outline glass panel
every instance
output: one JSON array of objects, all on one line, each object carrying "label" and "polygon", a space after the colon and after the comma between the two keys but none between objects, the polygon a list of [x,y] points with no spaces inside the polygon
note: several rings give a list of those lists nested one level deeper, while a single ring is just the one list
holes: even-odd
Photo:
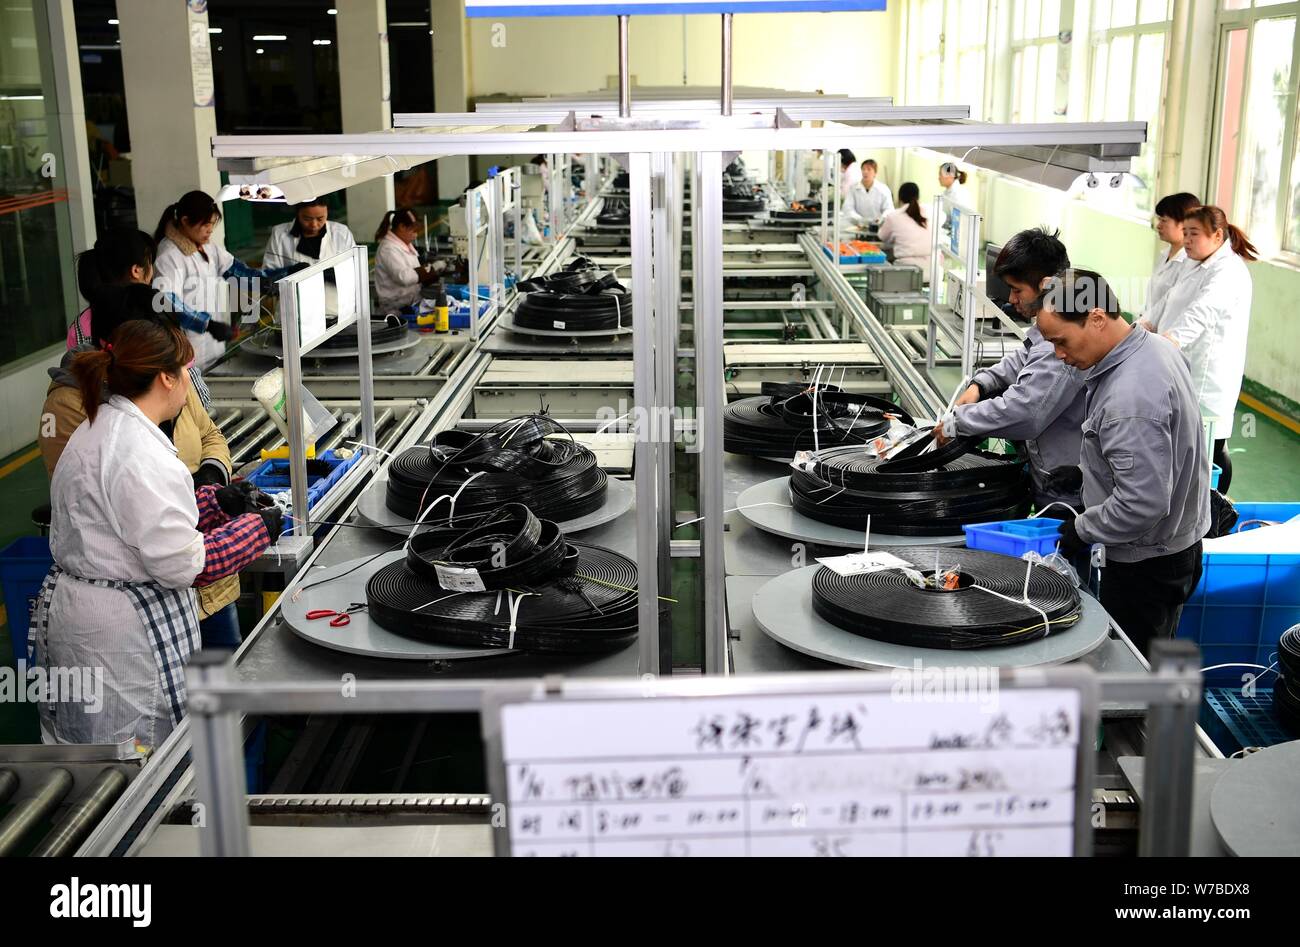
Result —
[{"label": "glass panel", "polygon": [[1108,89],[1107,102],[1103,120],[1108,121],[1126,121],[1129,116],[1129,103],[1132,80],[1132,70],[1134,38],[1131,34],[1117,37],[1111,43],[1107,77]]},{"label": "glass panel", "polygon": [[1110,22],[1110,10],[1111,0],[1095,0],[1092,13],[1092,29],[1094,32],[1103,31],[1109,28]]},{"label": "glass panel", "polygon": [[976,45],[982,46],[987,33],[986,29],[987,13],[987,0],[960,0],[959,7],[959,45],[964,48],[969,48]]},{"label": "glass panel", "polygon": [[1218,177],[1214,195],[1215,201],[1231,219],[1235,205],[1234,189],[1243,105],[1246,57],[1248,49],[1248,31],[1243,29],[1228,31],[1224,46],[1225,78],[1220,106],[1218,147],[1219,155]]},{"label": "glass panel", "polygon": [[943,31],[943,0],[924,0],[921,18],[920,50],[928,52],[937,51],[940,47]]},{"label": "glass panel", "polygon": [[1120,28],[1136,24],[1137,0],[1113,0],[1110,28]]},{"label": "glass panel", "polygon": [[977,50],[962,53],[959,60],[958,82],[959,84],[957,102],[971,106],[971,118],[984,118],[983,96],[984,92],[984,72],[985,56],[982,48]]},{"label": "glass panel", "polygon": [[1154,205],[1154,189],[1159,162],[1158,121],[1162,75],[1164,67],[1165,34],[1149,34],[1139,37],[1131,119],[1147,122],[1148,140],[1133,163],[1133,172],[1146,186],[1133,189],[1133,196],[1139,210],[1150,211]]},{"label": "glass panel", "polygon": [[1028,0],[1015,0],[1015,6],[1013,7],[1011,20],[1012,40],[1017,41],[1025,37],[1024,21],[1027,7],[1030,6]]},{"label": "glass panel", "polygon": [[1036,114],[1033,121],[1048,122],[1055,120],[1057,77],[1058,44],[1053,42],[1040,47],[1038,75],[1038,87],[1036,101]]},{"label": "glass panel", "polygon": [[1056,36],[1060,28],[1060,0],[1043,0],[1041,7],[1041,21],[1036,35],[1040,37]]},{"label": "glass panel", "polygon": [[1235,10],[1248,9],[1251,4],[1251,0],[1225,0],[1224,5],[1224,9],[1229,10]]},{"label": "glass panel", "polygon": [[1171,5],[1170,0],[1141,0],[1139,12],[1139,22],[1143,24],[1156,23],[1171,19]]},{"label": "glass panel", "polygon": [[1100,42],[1094,49],[1092,80],[1088,115],[1089,121],[1101,121],[1104,115],[1107,96],[1107,73],[1110,42]]},{"label": "glass panel", "polygon": [[1289,90],[1295,18],[1258,20],[1255,25],[1246,104],[1245,136],[1239,177],[1245,181],[1249,191],[1245,228],[1259,248],[1270,255],[1280,247],[1276,213],[1279,194],[1285,123],[1290,104]]}]

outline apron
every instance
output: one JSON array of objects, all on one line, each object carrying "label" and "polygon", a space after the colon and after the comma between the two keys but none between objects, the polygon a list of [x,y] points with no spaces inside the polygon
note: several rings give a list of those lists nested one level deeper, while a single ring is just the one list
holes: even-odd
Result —
[{"label": "apron", "polygon": [[[156,748],[184,716],[186,704],[185,663],[200,646],[199,621],[193,592],[189,589],[168,589],[154,583],[82,578],[67,572],[55,564],[44,580],[32,616],[28,650],[29,668],[42,668],[54,679],[65,669],[50,667],[50,608],[59,582],[76,582],[100,590],[114,590],[124,593],[145,631],[145,642],[132,641],[134,630],[121,641],[102,642],[104,690],[113,692],[100,709],[57,699],[57,695],[43,694],[39,703],[42,741],[60,743],[120,743],[127,728],[141,747]],[[132,682],[112,673],[111,663],[114,659],[131,661],[131,645],[141,645],[152,654],[154,674],[138,674]]]}]

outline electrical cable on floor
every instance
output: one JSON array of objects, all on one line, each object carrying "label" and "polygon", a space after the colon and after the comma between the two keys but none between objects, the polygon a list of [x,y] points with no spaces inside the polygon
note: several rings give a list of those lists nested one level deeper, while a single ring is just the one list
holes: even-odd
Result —
[{"label": "electrical cable on floor", "polygon": [[415,522],[441,498],[459,495],[448,514],[474,515],[495,511],[505,503],[522,502],[539,517],[564,522],[598,511],[604,503],[608,479],[591,450],[573,440],[561,423],[545,415],[526,415],[502,421],[478,435],[452,429],[437,434],[427,446],[408,448],[389,464],[386,504],[389,511]]},{"label": "electrical cable on floor", "polygon": [[580,258],[558,273],[522,281],[516,286],[521,296],[512,318],[516,327],[550,332],[559,331],[585,332],[602,331],[626,331],[632,328],[633,305],[630,294],[613,273],[599,269],[588,260]]},{"label": "electrical cable on floor", "polygon": [[725,406],[723,412],[724,451],[779,460],[790,460],[800,451],[845,444],[864,444],[888,432],[892,417],[909,426],[913,424],[913,418],[900,407],[886,400],[869,395],[846,392],[836,385],[763,382],[760,396],[740,399]]},{"label": "electrical cable on floor", "polygon": [[637,573],[635,562],[606,548],[568,541],[554,523],[540,519],[521,504],[508,504],[467,531],[440,527],[416,536],[402,560],[376,571],[367,584],[368,615],[381,626],[403,636],[461,647],[500,648],[549,653],[608,653],[625,647],[636,639],[638,606]]},{"label": "electrical cable on floor", "polygon": [[962,548],[934,547],[909,547],[891,551],[916,566],[911,575],[899,567],[843,577],[825,565],[818,569],[812,580],[813,611],[838,627],[862,637],[904,645],[942,649],[967,649],[1013,645],[1060,633],[1080,619],[1080,596],[1072,581],[1055,570],[996,553]]},{"label": "electrical cable on floor", "polygon": [[1023,462],[1014,457],[973,450],[973,439],[959,438],[933,451],[926,451],[933,438],[929,433],[887,460],[871,457],[858,445],[827,448],[813,454],[809,461],[793,469],[790,480],[791,501],[795,511],[821,522],[861,531],[872,516],[874,527],[883,533],[913,536],[936,536],[960,533],[963,524],[1023,518],[1030,510],[1031,490]]},{"label": "electrical cable on floor", "polygon": [[1283,632],[1279,641],[1278,652],[1279,676],[1274,688],[1274,710],[1280,722],[1293,736],[1300,737],[1300,625],[1295,625]]}]

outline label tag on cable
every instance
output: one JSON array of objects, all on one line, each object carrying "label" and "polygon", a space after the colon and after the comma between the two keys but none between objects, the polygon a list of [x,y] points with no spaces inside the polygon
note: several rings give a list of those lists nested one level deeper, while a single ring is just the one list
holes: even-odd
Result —
[{"label": "label tag on cable", "polygon": [[467,568],[447,566],[435,563],[435,568],[440,586],[448,591],[465,592],[482,592],[486,590],[478,570],[471,567]]},{"label": "label tag on cable", "polygon": [[797,451],[790,465],[793,468],[807,472],[812,472],[814,468],[815,464],[812,458],[812,452],[808,451]]},{"label": "label tag on cable", "polygon": [[890,569],[909,569],[913,565],[889,552],[874,552],[856,553],[835,557],[819,558],[815,560],[841,576],[849,576],[863,574]]},{"label": "label tag on cable", "polygon": [[554,329],[559,330],[566,330],[566,323],[563,321],[553,321],[553,325]]}]

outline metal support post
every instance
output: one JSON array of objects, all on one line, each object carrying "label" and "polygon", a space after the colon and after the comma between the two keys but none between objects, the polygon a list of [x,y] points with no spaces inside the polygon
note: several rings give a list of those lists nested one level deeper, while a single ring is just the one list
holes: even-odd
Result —
[{"label": "metal support post", "polygon": [[549,156],[551,171],[550,179],[549,212],[552,242],[557,244],[560,240],[563,232],[562,219],[562,201],[560,189],[561,165],[562,155],[557,153]]},{"label": "metal support post", "polygon": [[823,171],[821,191],[821,225],[819,242],[824,245],[829,240],[828,221],[830,195],[832,167],[831,150],[823,149]]},{"label": "metal support post", "polygon": [[468,301],[470,313],[470,338],[474,340],[478,339],[478,220],[477,203],[480,191],[476,188],[465,192],[466,202],[465,208],[467,231],[467,279]]},{"label": "metal support post", "polygon": [[696,222],[693,251],[699,263],[694,289],[695,311],[694,337],[698,410],[696,432],[699,454],[699,504],[704,602],[705,673],[725,675],[728,671],[725,575],[723,556],[723,471],[722,410],[725,398],[723,378],[723,278],[722,189],[723,155],[719,152],[705,152],[698,154],[698,191],[693,194]]},{"label": "metal support post", "polygon": [[244,764],[242,749],[240,716],[235,707],[228,707],[205,689],[229,685],[232,681],[230,670],[234,665],[227,652],[204,651],[194,654],[187,668],[189,727],[195,770],[198,801],[203,808],[199,811],[200,850],[203,857],[246,857],[250,855]]},{"label": "metal support post", "polygon": [[309,536],[309,499],[306,460],[306,434],[303,424],[302,380],[298,306],[298,288],[295,284],[288,287],[288,292],[281,293],[281,333],[283,345],[282,375],[285,392],[285,406],[287,414],[290,482],[292,506],[294,513],[293,536]]},{"label": "metal support post", "polygon": [[964,379],[970,379],[975,371],[975,343],[978,318],[976,276],[978,269],[978,257],[979,241],[982,219],[980,215],[959,210],[959,217],[962,221],[959,239],[964,235],[967,244],[965,256],[962,301],[963,335],[962,369]]},{"label": "metal support post", "polygon": [[731,116],[733,112],[733,85],[732,81],[733,71],[732,49],[733,41],[733,13],[723,13],[722,18],[722,64],[721,87],[721,114],[725,116]]},{"label": "metal support post", "polygon": [[1188,675],[1199,674],[1200,651],[1192,642],[1174,639],[1154,641],[1152,648],[1152,674],[1157,679],[1183,677],[1182,681],[1171,680],[1169,686],[1177,691],[1166,701],[1151,703],[1146,720],[1146,754],[1139,843],[1139,854],[1144,857],[1186,857],[1190,851],[1195,734],[1201,687],[1195,678],[1188,682]]},{"label": "metal support post", "polygon": [[[372,350],[372,332],[369,284],[368,249],[365,245],[359,245],[352,250],[356,268],[354,283],[357,295],[355,309],[357,325],[361,424],[363,443],[377,447],[377,432],[375,416],[375,393]],[[306,522],[309,518],[305,513],[300,519]],[[307,508],[295,506],[294,510],[304,510]]]},{"label": "metal support post", "polygon": [[652,277],[651,165],[649,152],[633,152],[628,155],[631,255],[632,269],[634,401],[633,416],[637,532],[639,668],[641,674],[658,675],[661,671],[658,615],[659,573],[659,503],[669,503],[671,499],[657,495],[659,435],[655,421],[658,405],[655,365],[655,320]]},{"label": "metal support post", "polygon": [[[930,224],[931,240],[931,254],[929,296],[932,309],[938,306],[940,289],[945,270],[940,249],[940,235],[943,218],[943,196],[935,196]],[[927,322],[927,370],[932,373],[935,367],[937,340],[937,328],[933,316]]]},{"label": "metal support post", "polygon": [[[674,435],[677,333],[676,329],[680,294],[680,279],[674,284],[676,269],[674,256],[681,257],[673,239],[672,218],[681,214],[675,203],[674,155],[665,153],[656,153],[651,156],[652,175],[651,206],[653,241],[655,308],[655,359],[657,398],[656,436],[659,441],[656,474],[657,492],[661,500],[658,511],[659,551],[659,593],[667,598],[672,598],[672,572],[671,549],[674,509],[673,505],[672,470],[675,457],[675,439]],[[671,614],[665,613],[660,629],[660,668],[662,674],[670,674],[673,660]]]},{"label": "metal support post", "polygon": [[619,116],[625,118],[630,117],[630,82],[629,59],[629,15],[618,15],[618,22],[619,89]]}]

